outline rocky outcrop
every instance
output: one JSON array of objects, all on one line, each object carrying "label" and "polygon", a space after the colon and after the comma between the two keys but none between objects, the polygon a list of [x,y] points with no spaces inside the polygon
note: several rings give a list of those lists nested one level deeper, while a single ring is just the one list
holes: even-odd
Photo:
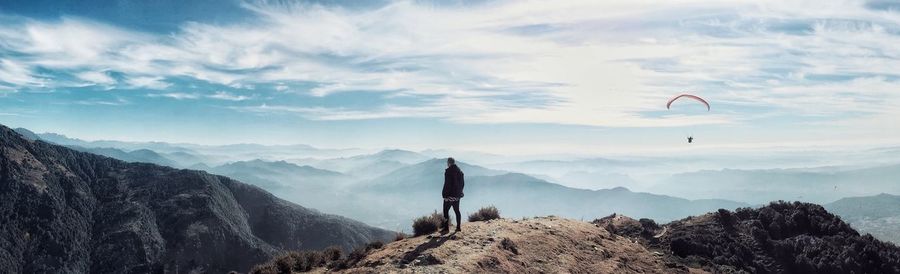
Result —
[{"label": "rocky outcrop", "polygon": [[[319,267],[303,270],[315,272],[364,273],[900,273],[900,248],[890,243],[881,242],[869,235],[861,235],[840,219],[814,204],[776,202],[758,209],[742,208],[734,212],[723,209],[713,213],[683,219],[660,225],[649,219],[636,220],[623,215],[613,214],[590,223],[557,217],[542,217],[517,220],[507,219],[464,223],[462,232],[446,235],[433,234],[405,239],[350,255],[354,259],[335,264],[319,263]],[[291,267],[280,267],[280,260],[255,268],[257,274],[290,273]]]},{"label": "rocky outcrop", "polygon": [[622,220],[615,218],[604,218],[594,222],[611,231],[642,243],[650,249],[664,254],[669,261],[694,267],[699,267],[715,273],[900,273],[900,248],[890,243],[880,241],[869,235],[861,235],[838,217],[826,211],[822,206],[806,203],[775,202],[757,209],[743,207],[734,212],[722,209],[717,212],[683,219],[660,226],[644,221]]},{"label": "rocky outcrop", "polygon": [[[311,272],[368,273],[704,273],[699,269],[665,261],[661,256],[629,238],[610,233],[598,225],[575,220],[550,216],[515,220],[511,219],[499,219],[481,222],[468,222],[463,224],[462,232],[443,235],[435,234],[409,238],[387,244],[368,253],[348,267],[339,269],[317,268]],[[267,267],[258,273],[283,273],[276,267]]]}]

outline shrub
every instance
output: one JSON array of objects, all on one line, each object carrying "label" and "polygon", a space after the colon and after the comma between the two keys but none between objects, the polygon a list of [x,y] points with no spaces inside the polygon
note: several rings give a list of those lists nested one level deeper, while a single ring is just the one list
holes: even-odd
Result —
[{"label": "shrub", "polygon": [[341,248],[337,246],[332,246],[328,247],[322,251],[323,258],[326,263],[329,263],[340,260],[343,255],[342,253],[343,253]]},{"label": "shrub", "polygon": [[436,211],[430,215],[423,216],[416,219],[413,224],[413,228],[414,236],[418,236],[425,235],[435,232],[439,229],[444,221],[443,216]]},{"label": "shrub", "polygon": [[384,245],[385,244],[381,241],[377,240],[367,244],[365,247],[366,252],[376,249],[379,249],[383,247]]},{"label": "shrub", "polygon": [[404,239],[408,237],[409,236],[402,232],[398,232],[395,234],[394,241],[399,241]]},{"label": "shrub", "polygon": [[278,270],[275,265],[270,262],[268,263],[262,264],[254,266],[250,272],[248,273],[253,274],[279,274]]},{"label": "shrub", "polygon": [[475,212],[468,216],[468,222],[484,221],[496,219],[500,218],[499,212],[497,208],[493,206],[484,207]]},{"label": "shrub", "polygon": [[295,257],[293,266],[292,271],[299,272],[304,272],[309,271],[316,267],[323,266],[325,262],[324,256],[321,252],[311,251],[305,251],[297,253],[292,252],[294,259]]},{"label": "shrub", "polygon": [[278,256],[266,263],[257,265],[251,270],[250,274],[275,274],[305,272],[313,271],[320,267],[326,267],[331,270],[339,270],[352,267],[361,261],[373,250],[382,248],[385,244],[380,241],[374,241],[362,246],[360,246],[351,251],[346,258],[342,257],[342,249],[337,246],[332,246],[320,251],[310,251],[290,252],[286,254]]}]

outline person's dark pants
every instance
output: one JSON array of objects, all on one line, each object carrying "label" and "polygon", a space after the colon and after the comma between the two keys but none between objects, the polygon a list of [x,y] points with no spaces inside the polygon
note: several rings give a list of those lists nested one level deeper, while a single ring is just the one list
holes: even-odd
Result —
[{"label": "person's dark pants", "polygon": [[443,215],[444,219],[443,228],[445,230],[449,230],[449,209],[452,207],[456,216],[456,229],[460,231],[461,217],[459,207],[459,201],[447,202],[449,201],[443,201]]}]

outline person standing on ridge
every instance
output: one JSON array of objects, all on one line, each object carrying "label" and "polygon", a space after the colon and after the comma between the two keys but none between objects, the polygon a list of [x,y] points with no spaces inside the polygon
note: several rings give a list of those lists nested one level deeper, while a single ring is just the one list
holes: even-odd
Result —
[{"label": "person standing on ridge", "polygon": [[445,170],[444,183],[442,192],[443,202],[443,213],[444,221],[441,233],[445,234],[449,232],[449,209],[452,207],[456,216],[456,232],[461,232],[461,217],[459,207],[461,198],[465,195],[463,194],[464,182],[464,174],[456,164],[454,159],[451,157],[446,160],[448,166]]}]

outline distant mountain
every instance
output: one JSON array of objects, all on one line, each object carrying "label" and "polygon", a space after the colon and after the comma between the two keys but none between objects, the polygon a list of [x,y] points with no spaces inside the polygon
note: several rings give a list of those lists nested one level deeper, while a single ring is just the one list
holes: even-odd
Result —
[{"label": "distant mountain", "polygon": [[372,179],[389,173],[408,165],[418,163],[430,159],[429,157],[410,151],[394,149],[380,151],[378,153],[328,159],[297,159],[292,162],[314,166],[319,168],[337,171],[363,179]]},{"label": "distant mountain", "polygon": [[19,134],[26,139],[34,141],[35,140],[40,140],[40,137],[35,133],[27,129],[23,128],[15,128],[14,131]]},{"label": "distant mountain", "polygon": [[353,179],[341,173],[333,171],[315,168],[310,166],[301,166],[283,161],[265,161],[257,159],[250,161],[239,161],[215,167],[208,169],[210,172],[256,183],[259,178],[276,184],[276,186],[285,187],[308,187],[316,185],[331,185],[344,183]]},{"label": "distant mountain", "polygon": [[880,241],[869,235],[861,235],[849,225],[819,205],[796,202],[792,203],[776,202],[756,209],[744,208],[735,211],[721,210],[717,212],[678,220],[661,226],[649,220],[634,220],[626,217],[612,216],[595,221],[598,226],[641,243],[657,254],[657,258],[677,265],[698,266],[712,273],[900,273],[900,248],[893,244]]},{"label": "distant mountain", "polygon": [[204,156],[183,151],[177,151],[175,152],[167,153],[162,156],[175,162],[180,166],[187,167],[199,164],[204,164],[209,161],[205,156]]},{"label": "distant mountain", "polygon": [[87,148],[113,148],[128,151],[147,149],[165,155],[176,162],[181,166],[188,166],[200,163],[211,165],[217,165],[227,162],[257,159],[266,159],[270,160],[309,157],[324,158],[343,157],[362,154],[363,150],[350,148],[346,149],[317,148],[306,144],[284,145],[242,144],[220,145],[202,145],[186,143],[146,142],[134,142],[107,140],[88,141],[69,137],[63,134],[51,133],[34,133],[25,129],[15,129],[34,139],[38,139],[60,145]]},{"label": "distant mountain", "polygon": [[258,186],[277,195],[282,198],[290,201],[299,203],[328,212],[341,214],[342,211],[335,209],[344,203],[340,192],[356,179],[352,177],[338,172],[316,168],[309,166],[301,166],[283,161],[266,161],[258,160],[235,162],[207,169],[211,173],[227,176]]},{"label": "distant mountain", "polygon": [[486,164],[498,163],[510,161],[512,157],[489,153],[465,150],[441,149],[427,149],[420,152],[419,153],[430,158],[441,158],[445,159],[448,157],[452,157],[462,162],[475,163],[483,165]]},{"label": "distant mountain", "polygon": [[284,201],[256,187],[200,171],[182,170],[141,163],[130,163],[39,141],[30,140],[0,125],[0,249],[0,269],[14,273],[223,273],[231,270],[246,271],[253,265],[264,261],[285,249],[319,249],[332,245],[339,245],[347,249],[375,240],[385,240],[393,236],[392,232],[374,228],[346,218],[325,214]]},{"label": "distant mountain", "polygon": [[[489,169],[458,162],[466,177],[465,196],[461,202],[462,212],[471,212],[486,205],[495,205],[504,209],[506,217],[526,217],[544,215],[554,215],[575,218],[595,218],[617,212],[639,217],[666,221],[723,208],[734,209],[748,204],[723,200],[690,200],[661,195],[632,192],[624,188],[590,190],[570,188],[526,175]],[[411,219],[440,208],[443,174],[446,164],[444,159],[436,159],[403,168],[383,176],[361,184],[350,193],[345,206],[356,210],[334,209],[334,211],[382,227],[394,229],[407,227]]]},{"label": "distant mountain", "polygon": [[114,148],[88,148],[76,146],[68,146],[68,147],[79,151],[101,155],[132,163],[150,163],[164,166],[175,167],[180,167],[179,164],[149,149],[141,149],[128,152]]},{"label": "distant mountain", "polygon": [[900,244],[900,196],[881,193],[881,194],[873,196],[844,198],[834,202],[824,205],[829,211],[839,216],[860,232],[869,233],[882,240]]},{"label": "distant mountain", "polygon": [[626,174],[601,172],[573,171],[566,174],[558,178],[551,178],[551,180],[558,182],[561,184],[571,187],[589,189],[599,189],[608,188],[633,186],[638,184],[635,180]]},{"label": "distant mountain", "polygon": [[726,170],[693,172],[674,175],[653,187],[654,192],[690,198],[720,198],[759,204],[775,200],[795,200],[819,203],[828,203],[849,196],[862,196],[873,195],[883,192],[900,193],[900,185],[895,178],[900,178],[900,164],[866,168],[845,168],[835,167],[808,169]]},{"label": "distant mountain", "polygon": [[[370,181],[364,184],[367,188],[383,189],[401,187],[403,188],[412,187],[416,189],[426,186],[437,186],[439,189],[443,183],[444,170],[447,168],[446,159],[432,159],[420,163],[402,168]],[[457,162],[458,166],[462,169],[467,177],[480,176],[490,176],[508,173],[506,171],[494,170],[474,165],[470,165],[462,162]]]}]

